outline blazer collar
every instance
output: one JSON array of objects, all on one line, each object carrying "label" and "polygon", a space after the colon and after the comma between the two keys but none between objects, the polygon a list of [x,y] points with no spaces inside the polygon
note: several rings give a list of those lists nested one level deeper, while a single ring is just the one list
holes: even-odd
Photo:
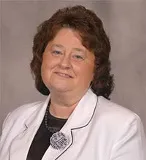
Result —
[{"label": "blazer collar", "polygon": [[91,120],[94,114],[96,108],[97,100],[97,96],[93,93],[91,89],[89,89],[79,102],[78,104],[70,116],[66,123],[62,129],[62,131],[66,130],[66,128],[69,129],[67,128],[74,129],[81,128],[87,125],[88,125],[88,124]]},{"label": "blazer collar", "polygon": [[[54,149],[50,146],[49,147],[44,155],[43,160],[48,159],[49,156],[51,158],[49,159],[53,159],[57,160],[66,150],[68,150],[73,143],[74,142],[73,137],[74,139],[74,133],[71,131],[75,130],[80,129],[87,126],[91,121],[96,109],[97,103],[97,96],[93,93],[91,89],[89,89],[79,102],[78,104],[72,113],[63,127],[62,126],[61,132],[65,134],[66,138],[67,136],[69,140],[69,144],[66,147],[66,148],[62,150],[58,150]],[[25,130],[30,129],[31,132],[32,127],[35,127],[35,131],[36,133],[44,117],[45,112],[48,105],[48,103],[50,99],[50,95],[49,95],[45,102],[37,104],[39,106],[34,108],[37,108],[36,109],[27,120],[25,124]]]},{"label": "blazer collar", "polygon": [[41,123],[44,117],[46,110],[46,109],[48,106],[48,105],[50,98],[50,94],[44,102],[39,102],[41,103],[37,102],[39,103],[34,105],[36,105],[36,107],[31,107],[36,109],[32,111],[32,113],[27,119],[25,123],[25,125],[27,128],[32,127],[39,126]]},{"label": "blazer collar", "polygon": [[61,130],[62,133],[64,133],[69,142],[65,149],[61,150],[56,150],[54,149],[50,146],[45,155],[43,160],[51,155],[53,156],[49,159],[54,159],[56,160],[61,156],[71,147],[74,142],[74,138],[75,134],[73,131],[75,130],[79,130],[84,127],[88,126],[88,125],[91,121],[94,115],[96,109],[97,103],[97,96],[93,93],[91,89],[89,89],[80,101],[73,112],[72,113],[67,121]]},{"label": "blazer collar", "polygon": [[[78,104],[68,119],[66,123],[62,129],[62,131],[66,131],[66,129],[72,129],[79,128],[85,126],[89,123],[92,118],[93,115],[96,108],[97,100],[97,96],[93,93],[91,89],[88,89],[88,91],[86,93],[79,102]],[[50,99],[50,95],[49,95],[46,100],[42,103],[41,104],[39,103],[37,108],[33,113],[26,121],[25,125],[28,129],[31,126],[35,126],[40,125],[44,117],[45,112],[48,105],[48,103]]]}]

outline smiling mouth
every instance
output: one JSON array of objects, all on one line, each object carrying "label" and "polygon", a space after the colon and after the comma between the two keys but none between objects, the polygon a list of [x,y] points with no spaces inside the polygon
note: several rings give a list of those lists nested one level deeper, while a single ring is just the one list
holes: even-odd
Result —
[{"label": "smiling mouth", "polygon": [[67,78],[73,78],[73,77],[67,74],[59,72],[55,72],[56,74],[62,77]]}]

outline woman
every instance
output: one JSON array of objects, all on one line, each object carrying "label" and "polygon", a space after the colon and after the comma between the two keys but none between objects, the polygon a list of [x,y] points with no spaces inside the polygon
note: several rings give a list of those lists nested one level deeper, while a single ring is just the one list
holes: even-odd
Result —
[{"label": "woman", "polygon": [[44,22],[38,27],[38,31],[34,38],[33,53],[33,59],[31,63],[31,70],[34,75],[36,87],[38,91],[45,95],[49,95],[45,102],[38,102],[22,106],[8,115],[4,123],[0,144],[0,160],[87,160],[145,160],[145,140],[144,133],[140,119],[135,113],[108,100],[113,88],[113,78],[110,74],[110,63],[109,59],[110,47],[110,42],[103,28],[101,20],[91,11],[82,6],[66,7],[59,10],[48,20]]}]

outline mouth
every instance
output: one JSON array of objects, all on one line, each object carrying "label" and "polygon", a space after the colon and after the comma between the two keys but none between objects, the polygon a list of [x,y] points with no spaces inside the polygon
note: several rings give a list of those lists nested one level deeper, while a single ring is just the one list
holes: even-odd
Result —
[{"label": "mouth", "polygon": [[58,72],[56,72],[54,73],[62,77],[67,78],[74,78],[70,75],[65,73]]}]

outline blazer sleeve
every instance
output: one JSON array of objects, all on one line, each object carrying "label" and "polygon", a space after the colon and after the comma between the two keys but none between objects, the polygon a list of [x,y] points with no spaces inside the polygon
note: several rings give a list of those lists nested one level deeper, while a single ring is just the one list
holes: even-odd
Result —
[{"label": "blazer sleeve", "polygon": [[9,122],[9,118],[11,114],[11,112],[9,112],[5,118],[2,125],[2,133],[0,137],[0,141],[1,141],[1,137],[2,137],[4,132],[7,130]]},{"label": "blazer sleeve", "polygon": [[2,134],[0,136],[0,151],[1,151],[3,144],[3,142],[7,135],[9,126],[8,124],[8,120],[11,113],[9,113],[6,117],[3,123],[2,128]]},{"label": "blazer sleeve", "polygon": [[142,123],[140,119],[136,114],[135,117],[135,118],[126,123],[126,125],[121,129],[117,140],[112,150],[111,159],[109,160],[146,160],[146,140]]}]

